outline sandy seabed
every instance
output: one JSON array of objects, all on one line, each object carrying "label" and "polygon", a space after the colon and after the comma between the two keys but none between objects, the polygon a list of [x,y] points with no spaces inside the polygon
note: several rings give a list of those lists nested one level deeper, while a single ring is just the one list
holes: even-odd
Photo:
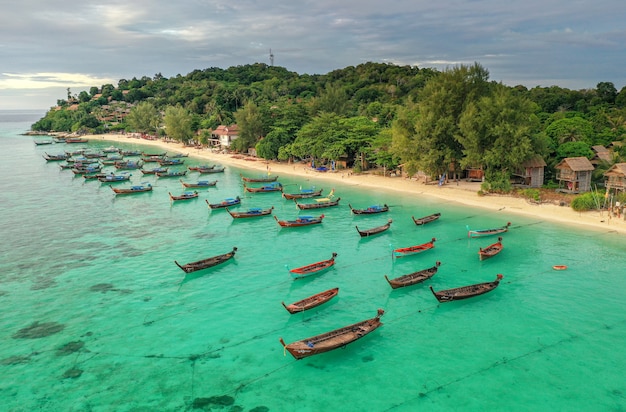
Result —
[{"label": "sandy seabed", "polygon": [[148,140],[121,134],[81,136],[90,139],[97,139],[115,142],[134,143],[158,147],[170,152],[180,153],[226,165],[231,165],[252,170],[269,171],[275,175],[283,174],[297,176],[315,177],[320,180],[339,181],[343,184],[411,193],[437,197],[445,200],[496,211],[505,210],[510,213],[531,216],[589,229],[610,230],[626,234],[626,216],[617,217],[605,211],[576,212],[569,207],[552,204],[532,204],[525,199],[507,196],[495,195],[479,196],[480,182],[451,182],[441,186],[434,184],[425,184],[416,180],[399,177],[386,177],[369,174],[351,174],[349,170],[330,172],[317,172],[304,163],[290,164],[259,159],[254,160],[246,156],[220,153],[207,149],[200,149],[185,147],[181,144],[159,140]]}]

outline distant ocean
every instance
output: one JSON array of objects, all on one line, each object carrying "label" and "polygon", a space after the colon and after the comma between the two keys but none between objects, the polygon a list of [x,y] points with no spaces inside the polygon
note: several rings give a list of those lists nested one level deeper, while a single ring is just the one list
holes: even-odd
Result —
[{"label": "distant ocean", "polygon": [[[36,111],[0,111],[0,188],[2,250],[0,261],[0,403],[2,411],[299,411],[617,411],[626,409],[626,356],[623,351],[626,340],[626,241],[615,232],[574,228],[532,218],[468,207],[434,198],[340,185],[334,187],[340,206],[306,213],[276,193],[244,193],[240,173],[251,175],[259,173],[226,165],[226,172],[202,178],[219,180],[215,188],[202,189],[198,199],[172,204],[167,194],[184,192],[179,180],[149,177],[133,170],[132,183],[151,182],[154,192],[116,198],[108,185],[86,180],[42,157],[82,146],[57,143],[38,147],[32,142],[49,138],[21,135],[44,114]],[[374,317],[378,308],[384,309],[383,326],[346,347],[297,361],[282,349],[279,337],[289,343]],[[279,220],[324,213],[323,224],[312,227],[281,229],[272,217],[233,220],[224,210],[209,210],[206,203],[237,196],[243,198],[238,210],[272,207]],[[499,287],[490,293],[463,301],[438,304],[428,287],[438,290],[494,280],[499,273],[505,276]],[[512,227],[503,237],[504,251],[487,261],[479,261],[478,249],[496,241],[497,237],[469,239],[466,227],[481,229],[501,226],[511,221]],[[338,286],[339,296],[310,311],[291,315],[280,305]],[[234,260],[187,277],[173,262],[187,263],[227,252],[238,247]],[[435,265],[440,260],[439,273],[423,284],[392,290],[383,275],[393,278]],[[338,254],[333,270],[301,280],[292,280],[287,269],[330,258],[333,251]],[[279,175],[286,192],[315,187],[330,192],[329,182]],[[435,248],[411,257],[392,259],[391,249],[428,242],[435,236]],[[369,216],[351,215],[348,203],[357,208],[386,203],[391,212]],[[392,229],[371,238],[360,238],[355,228],[370,228],[383,224],[392,217]],[[410,216],[420,217],[440,211],[441,220],[416,227]],[[101,140],[83,146],[97,150],[112,144]],[[189,157],[183,167],[206,162]],[[118,147],[141,150],[135,141]],[[198,180],[198,174],[190,171],[184,180]],[[553,265],[568,265],[567,271],[553,271]]]}]

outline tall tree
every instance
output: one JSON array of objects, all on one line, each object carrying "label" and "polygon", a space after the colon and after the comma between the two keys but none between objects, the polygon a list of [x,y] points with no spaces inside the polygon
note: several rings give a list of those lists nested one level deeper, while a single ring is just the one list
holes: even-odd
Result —
[{"label": "tall tree", "polygon": [[155,133],[160,123],[160,117],[155,107],[150,102],[142,102],[132,108],[125,120],[132,130],[142,133]]},{"label": "tall tree", "polygon": [[177,105],[178,106],[171,106],[166,108],[163,121],[164,121],[165,130],[168,136],[173,139],[187,144],[194,136],[194,131],[192,128],[192,124],[193,120],[191,114],[181,106]]},{"label": "tall tree", "polygon": [[254,147],[259,139],[264,135],[263,124],[260,111],[257,105],[250,101],[248,101],[242,108],[235,113],[235,120],[239,129],[239,135],[238,139],[234,140],[231,146],[233,149],[245,152],[251,147]]}]

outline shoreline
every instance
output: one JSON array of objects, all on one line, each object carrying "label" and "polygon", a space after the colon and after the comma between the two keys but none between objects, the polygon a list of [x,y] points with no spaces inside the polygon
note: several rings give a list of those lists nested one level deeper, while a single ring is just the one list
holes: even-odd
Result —
[{"label": "shoreline", "polygon": [[132,143],[162,148],[168,151],[188,154],[193,157],[247,169],[265,172],[269,171],[276,175],[284,174],[293,176],[312,177],[320,180],[337,181],[343,184],[437,197],[443,200],[494,211],[505,210],[513,214],[536,217],[577,227],[583,226],[587,229],[610,231],[626,234],[626,221],[625,216],[618,218],[605,211],[576,212],[568,206],[560,206],[553,204],[531,204],[526,199],[500,195],[479,196],[480,182],[451,182],[442,186],[435,184],[425,184],[416,180],[399,177],[385,177],[368,174],[352,175],[349,170],[332,172],[316,172],[303,163],[289,164],[252,158],[248,156],[217,153],[210,150],[185,147],[179,143],[141,139],[132,135],[114,134],[80,136],[90,140],[101,140],[124,143]]}]

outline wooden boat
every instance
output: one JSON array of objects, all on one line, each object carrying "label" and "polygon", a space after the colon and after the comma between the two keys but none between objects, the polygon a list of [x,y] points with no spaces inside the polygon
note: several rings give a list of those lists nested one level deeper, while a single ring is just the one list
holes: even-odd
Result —
[{"label": "wooden boat", "polygon": [[278,182],[275,182],[268,185],[266,185],[259,187],[248,187],[244,182],[244,188],[247,192],[256,193],[273,192],[282,191],[282,184]]},{"label": "wooden boat", "polygon": [[80,143],[87,143],[88,141],[87,139],[81,138],[66,138],[65,141],[65,143],[71,144]]},{"label": "wooden boat", "polygon": [[110,146],[103,149],[102,150],[103,153],[118,153],[122,150],[114,146]]},{"label": "wooden boat", "polygon": [[412,219],[416,225],[423,225],[434,221],[439,219],[441,215],[441,213],[435,213],[430,215],[418,218],[413,217],[412,215]]},{"label": "wooden boat", "polygon": [[141,152],[137,150],[121,150],[120,153],[123,156],[140,156],[141,154]]},{"label": "wooden boat", "polygon": [[497,228],[477,230],[470,230],[468,225],[467,227],[468,231],[468,237],[472,238],[488,236],[502,233],[507,232],[511,224],[511,222],[506,222],[508,223],[504,226]]},{"label": "wooden boat", "polygon": [[387,223],[384,225],[369,229],[365,230],[360,230],[357,225],[356,227],[355,225],[356,229],[361,237],[366,237],[381,233],[389,229],[392,223],[392,219],[389,219]]},{"label": "wooden boat", "polygon": [[419,283],[423,282],[431,278],[436,274],[441,263],[438,260],[435,265],[435,266],[408,274],[393,279],[389,279],[385,274],[385,278],[393,289],[409,286]]},{"label": "wooden boat", "polygon": [[294,201],[299,209],[302,210],[314,209],[325,208],[329,207],[338,206],[339,202],[342,198],[338,198],[334,201],[327,198],[321,199],[316,199],[316,203],[298,203],[295,198]]},{"label": "wooden boat", "polygon": [[167,154],[167,152],[155,153],[149,153],[143,152],[141,153],[142,157],[148,157],[153,158],[151,157],[158,158],[162,158],[166,156]]},{"label": "wooden boat", "polygon": [[335,264],[335,260],[337,253],[333,251],[331,259],[316,262],[308,265],[288,270],[293,278],[297,279],[321,273],[326,270],[330,268]]},{"label": "wooden boat", "polygon": [[215,166],[211,168],[207,168],[197,171],[201,174],[207,174],[220,173],[224,172],[225,168],[226,167],[219,167]]},{"label": "wooden boat", "polygon": [[282,193],[282,197],[289,200],[298,199],[309,198],[321,196],[323,189],[316,190],[312,189],[301,189],[300,192],[296,193]]},{"label": "wooden boat", "polygon": [[69,157],[69,155],[65,154],[52,154],[44,153],[43,158],[47,161],[63,161],[68,159]]},{"label": "wooden boat", "polygon": [[132,161],[130,160],[126,161],[117,162],[114,164],[117,170],[132,170],[141,169],[144,163],[143,161]]},{"label": "wooden boat", "polygon": [[109,155],[105,158],[103,158],[99,161],[104,165],[114,165],[116,162],[123,161],[123,156],[122,156],[118,154],[116,155]]},{"label": "wooden boat", "polygon": [[169,168],[165,167],[158,167],[147,170],[142,169],[141,172],[142,174],[147,175],[155,175],[158,173],[167,173],[169,172]]},{"label": "wooden boat", "polygon": [[287,305],[283,302],[281,302],[287,311],[292,314],[305,311],[321,305],[326,302],[338,295],[339,288],[334,288],[316,294],[303,299],[293,303]]},{"label": "wooden boat", "polygon": [[155,175],[160,178],[179,177],[185,176],[187,172],[188,171],[185,170],[181,171],[176,171],[160,172],[156,172]]},{"label": "wooden boat", "polygon": [[34,140],[34,144],[38,146],[45,145],[49,145],[54,143],[54,141],[52,140]]},{"label": "wooden boat", "polygon": [[146,192],[152,191],[152,185],[148,183],[144,184],[138,185],[134,185],[129,188],[116,188],[110,185],[111,188],[116,195],[126,194],[130,194]]},{"label": "wooden boat", "polygon": [[262,177],[264,176],[254,178],[252,177],[247,177],[240,174],[241,177],[244,182],[275,182],[278,178],[278,176],[272,176]]},{"label": "wooden boat", "polygon": [[553,268],[555,270],[566,270],[567,268],[567,266],[565,265],[554,265]]},{"label": "wooden boat", "polygon": [[375,214],[379,213],[388,212],[389,208],[387,204],[385,204],[382,206],[378,205],[374,205],[370,206],[365,209],[355,209],[349,204],[350,211],[354,214]]},{"label": "wooden boat", "polygon": [[71,168],[72,172],[76,175],[79,175],[95,173],[99,172],[102,170],[102,166],[98,164],[99,165],[87,165],[77,166],[76,163],[72,169]]},{"label": "wooden boat", "polygon": [[384,324],[380,321],[380,317],[384,314],[384,310],[379,309],[376,317],[318,335],[288,344],[285,343],[282,337],[279,340],[285,349],[297,360],[310,356],[330,351],[342,347],[363,337]]},{"label": "wooden boat", "polygon": [[215,165],[210,165],[212,166],[206,165],[202,165],[198,166],[188,166],[188,169],[191,171],[195,171],[201,173],[202,173],[205,171],[213,170],[215,167]]},{"label": "wooden boat", "polygon": [[105,173],[97,173],[93,174],[84,174],[83,177],[84,179],[89,180],[98,180],[98,179],[106,177],[108,175]]},{"label": "wooden boat", "polygon": [[83,153],[83,156],[90,159],[100,159],[108,157],[106,156],[108,155],[102,152],[93,152],[87,151]]},{"label": "wooden boat", "polygon": [[233,247],[232,251],[224,254],[193,262],[182,265],[175,260],[174,263],[186,273],[190,273],[212,267],[225,262],[229,260],[235,256],[235,252],[237,251],[237,247]]},{"label": "wooden boat", "polygon": [[124,173],[117,175],[116,175],[112,173],[111,174],[107,174],[104,176],[98,178],[99,181],[105,183],[107,182],[110,183],[128,181],[132,175],[132,174],[128,173]]},{"label": "wooden boat", "polygon": [[407,247],[395,249],[393,251],[393,255],[396,257],[403,257],[419,253],[434,248],[434,243],[437,239],[433,237],[430,242],[418,245]]},{"label": "wooden boat", "polygon": [[173,158],[178,158],[189,157],[189,153],[184,153],[186,154],[180,153],[175,153],[177,154],[168,155],[168,157]]},{"label": "wooden boat", "polygon": [[241,200],[239,196],[235,197],[237,198],[227,198],[218,203],[209,203],[209,201],[205,199],[205,200],[211,210],[212,209],[225,208],[231,206],[237,205],[241,203]]},{"label": "wooden boat", "polygon": [[212,187],[216,186],[217,182],[217,180],[212,181],[204,180],[200,180],[194,183],[186,182],[184,182],[181,178],[180,181],[184,188],[203,188]]},{"label": "wooden boat", "polygon": [[498,274],[495,281],[476,284],[467,286],[444,290],[442,290],[435,292],[432,286],[430,286],[430,290],[439,302],[445,302],[469,298],[489,292],[496,288],[504,275]]},{"label": "wooden boat", "polygon": [[231,211],[226,207],[226,211],[234,218],[243,218],[256,217],[270,215],[274,208],[273,206],[267,209],[255,208],[250,208],[246,211],[242,212],[235,212]]},{"label": "wooden boat", "polygon": [[177,159],[163,158],[159,158],[155,160],[162,166],[172,166],[183,165],[185,161],[184,159]]},{"label": "wooden boat", "polygon": [[198,192],[196,191],[190,192],[192,191],[188,191],[178,196],[172,195],[171,192],[168,192],[170,199],[173,201],[188,200],[193,199],[198,197]]},{"label": "wooden boat", "polygon": [[484,248],[480,248],[478,253],[479,255],[480,260],[484,260],[494,256],[501,252],[503,248],[503,246],[501,242],[502,241],[502,237],[498,237],[498,242],[492,244]]},{"label": "wooden boat", "polygon": [[279,220],[275,215],[274,218],[281,227],[296,227],[307,226],[315,224],[321,224],[324,217],[323,213],[320,217],[306,216],[300,216],[293,220]]}]

